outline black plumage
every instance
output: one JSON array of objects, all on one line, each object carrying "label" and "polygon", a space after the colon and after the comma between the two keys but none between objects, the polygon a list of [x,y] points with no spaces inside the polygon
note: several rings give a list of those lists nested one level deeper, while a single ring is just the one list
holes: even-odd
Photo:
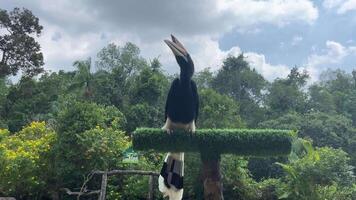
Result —
[{"label": "black plumage", "polygon": [[[172,83],[168,94],[165,109],[165,119],[166,121],[168,116],[172,122],[185,124],[190,123],[194,120],[196,121],[198,116],[199,108],[199,100],[196,83],[191,79],[193,75],[194,71],[194,65],[192,60],[190,56],[184,48],[173,35],[172,39],[178,47],[181,47],[182,52],[183,56],[175,53],[175,56],[180,68],[180,77],[175,79]],[[166,42],[171,48],[175,52],[170,45],[169,41],[166,40]]]},{"label": "black plumage", "polygon": [[[173,80],[168,94],[165,109],[165,124],[162,129],[166,130],[168,134],[178,129],[187,131],[191,133],[195,132],[195,123],[198,117],[199,105],[199,99],[196,85],[192,78],[194,71],[194,64],[189,54],[180,42],[172,35],[172,41],[165,40],[166,44],[170,47],[175,57],[180,68],[180,77]],[[162,166],[158,182],[159,182],[159,189],[163,194],[163,196],[169,196],[169,200],[181,200],[183,195],[184,160],[184,152],[169,152],[166,157]]]}]

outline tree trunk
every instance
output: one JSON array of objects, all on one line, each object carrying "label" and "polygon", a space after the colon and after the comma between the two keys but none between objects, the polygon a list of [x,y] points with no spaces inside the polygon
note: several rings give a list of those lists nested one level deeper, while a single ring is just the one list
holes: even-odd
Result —
[{"label": "tree trunk", "polygon": [[220,167],[220,155],[214,155],[216,156],[212,156],[206,157],[208,156],[202,156],[203,170],[203,175],[204,181],[203,179],[204,191],[204,199],[207,200],[223,200],[223,185],[221,180]]}]

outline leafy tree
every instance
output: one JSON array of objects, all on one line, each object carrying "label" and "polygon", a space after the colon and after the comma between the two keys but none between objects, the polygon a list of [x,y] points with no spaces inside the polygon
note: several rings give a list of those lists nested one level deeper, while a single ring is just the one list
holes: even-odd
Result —
[{"label": "leafy tree", "polygon": [[78,141],[78,146],[83,147],[83,154],[85,161],[85,168],[94,170],[95,169],[109,170],[118,168],[122,165],[121,160],[123,157],[123,151],[129,147],[128,137],[124,135],[124,132],[112,127],[108,128],[103,128],[98,126],[94,128],[77,135]]},{"label": "leafy tree", "polygon": [[79,89],[79,91],[83,91],[83,97],[88,100],[89,98],[90,100],[93,94],[92,89],[93,76],[91,72],[91,58],[86,59],[88,60],[81,60],[75,61],[73,65],[77,68],[77,70],[75,76],[74,75],[72,86],[71,84],[70,89]]},{"label": "leafy tree", "polygon": [[286,114],[277,118],[266,121],[259,124],[261,128],[276,128],[285,129],[298,130],[298,136],[308,138],[312,140],[314,145],[319,147],[326,146],[330,146],[330,147],[347,149],[348,139],[352,137],[353,133],[352,124],[351,120],[341,115],[331,115],[327,113],[316,112],[312,112],[304,115],[301,115],[296,113],[292,113]]},{"label": "leafy tree", "polygon": [[[22,78],[18,84],[10,87],[5,105],[4,113],[4,117],[7,119],[8,123],[9,130],[13,132],[19,131],[22,127],[34,120],[41,109],[41,108],[47,106],[48,102],[39,102],[40,97],[39,95],[41,91],[38,89],[36,81],[30,78]],[[37,105],[41,106],[38,109],[37,106]]]},{"label": "leafy tree", "polygon": [[204,89],[199,92],[200,100],[200,108],[198,122],[197,126],[200,128],[240,128],[245,126],[241,119],[239,113],[239,104],[234,100],[226,95],[222,95],[216,92],[212,89]]},{"label": "leafy tree", "polygon": [[26,125],[32,121],[53,119],[53,113],[51,113],[59,96],[65,89],[63,88],[66,81],[61,75],[57,75],[54,73],[49,76],[45,74],[40,78],[40,82],[35,80],[27,77],[23,77],[17,84],[9,87],[4,106],[3,115],[7,122],[10,131],[15,132],[19,130]]},{"label": "leafy tree", "polygon": [[100,106],[94,103],[71,101],[63,104],[61,111],[58,115],[58,140],[55,145],[56,165],[56,177],[58,181],[58,187],[76,188],[83,182],[82,177],[86,175],[93,170],[106,170],[120,167],[123,150],[127,147],[128,142],[120,128],[126,123],[123,115],[117,108],[110,106]]},{"label": "leafy tree", "polygon": [[0,51],[1,55],[0,68],[0,79],[8,75],[16,75],[21,68],[24,73],[24,75],[29,76],[37,75],[43,71],[41,67],[43,64],[43,56],[41,52],[39,43],[35,41],[33,34],[39,36],[43,27],[39,23],[39,19],[33,15],[31,11],[27,9],[22,9],[16,8],[10,12],[0,9],[0,29],[2,34],[0,36]]},{"label": "leafy tree", "polygon": [[[280,168],[273,163],[278,162],[285,162],[287,158],[283,157],[278,157],[274,158],[249,158],[248,169],[250,170],[251,174],[255,180],[260,181],[264,179],[271,178],[280,178],[283,174]],[[287,113],[275,119],[272,119],[259,123],[258,127],[263,128],[282,129],[299,131],[303,123],[303,116],[295,112],[290,112],[292,113]]]},{"label": "leafy tree", "polygon": [[112,105],[114,101],[115,97],[114,95],[115,93],[115,89],[113,86],[113,81],[114,83],[113,77],[110,73],[104,70],[98,70],[93,74],[93,78],[92,82],[93,82],[92,86],[92,90],[93,94],[92,96],[93,102],[104,105]]},{"label": "leafy tree", "polygon": [[309,76],[306,71],[300,73],[297,68],[292,68],[290,73],[286,79],[277,79],[271,84],[269,89],[269,93],[266,98],[267,104],[269,108],[272,115],[279,115],[286,112],[295,111],[301,113],[305,113],[307,110],[306,102],[307,96],[302,90],[305,85],[307,80]]},{"label": "leafy tree", "polygon": [[319,85],[311,85],[313,86],[309,87],[309,91],[310,99],[308,103],[309,103],[309,107],[313,110],[327,113],[331,113],[331,114],[336,112],[336,106],[334,97],[326,88]]},{"label": "leafy tree", "polygon": [[116,106],[122,110],[129,100],[128,96],[129,92],[128,89],[131,83],[131,79],[141,71],[141,69],[148,65],[145,59],[140,56],[140,52],[139,48],[135,45],[131,43],[126,43],[123,48],[112,43],[100,51],[97,56],[98,59],[96,63],[96,68],[111,72],[112,78],[113,92],[111,98],[111,104]]},{"label": "leafy tree", "polygon": [[346,150],[348,143],[348,138],[351,138],[352,132],[351,128],[352,124],[351,120],[350,120],[345,117],[341,115],[331,115],[324,113],[317,112],[315,113],[311,113],[306,115],[300,128],[299,136],[303,137],[307,137],[313,140],[313,144],[319,147],[324,146],[328,146],[336,148],[342,148]]},{"label": "leafy tree", "polygon": [[289,112],[291,113],[287,113],[274,119],[267,120],[263,122],[259,123],[258,127],[259,126],[261,128],[272,128],[279,129],[296,130],[300,130],[300,128],[302,125],[303,121],[303,117],[302,115],[295,112]]},{"label": "leafy tree", "polygon": [[4,116],[4,105],[6,101],[6,97],[8,92],[8,86],[7,86],[4,78],[0,79],[0,128],[7,128],[7,127]]},{"label": "leafy tree", "polygon": [[[322,89],[323,93],[328,93],[332,95],[332,102],[335,109],[338,114],[344,115],[352,119],[354,127],[356,124],[356,81],[355,77],[356,72],[354,71],[352,75],[348,74],[341,70],[329,70],[321,74],[321,81],[317,86]],[[311,96],[311,102],[315,103],[323,104],[326,99],[319,98],[315,98],[315,96]]]},{"label": "leafy tree", "polygon": [[212,87],[217,91],[222,94],[227,95],[231,97],[235,100],[239,102],[240,106],[240,112],[242,119],[246,121],[248,125],[255,126],[257,122],[262,121],[263,113],[263,109],[259,105],[261,102],[263,97],[262,92],[266,85],[266,82],[262,75],[258,74],[255,69],[251,69],[247,62],[244,59],[242,54],[237,57],[230,56],[224,60],[222,68],[218,72],[216,76],[212,82]]},{"label": "leafy tree", "polygon": [[140,104],[131,105],[127,111],[126,112],[127,123],[125,127],[125,130],[130,133],[136,129],[138,127],[162,127],[164,123],[164,111],[161,110],[156,107],[150,105],[146,103],[138,103]]},{"label": "leafy tree", "polygon": [[206,68],[194,74],[194,79],[197,85],[197,88],[201,89],[205,89],[213,87],[212,86],[212,82],[214,78],[214,76],[212,72],[211,72],[209,68]]},{"label": "leafy tree", "polygon": [[162,73],[160,68],[160,64],[158,60],[154,60],[149,67],[144,67],[140,70],[138,74],[134,76],[130,80],[129,94],[128,95],[130,104],[125,110],[125,114],[127,117],[127,131],[131,132],[138,127],[161,127],[164,122],[164,108],[166,96],[168,90],[169,84],[166,76]]},{"label": "leafy tree", "polygon": [[[341,148],[345,151],[350,153],[351,163],[355,163],[355,157],[353,153],[355,141],[352,136],[356,133],[353,128],[351,120],[342,115],[324,113],[318,112],[313,112],[303,115],[295,113],[291,113],[283,115],[275,119],[268,120],[259,124],[260,127],[265,128],[275,128],[297,130],[300,137],[311,139],[313,141],[313,145],[320,147],[327,146],[337,148]],[[272,159],[252,159],[249,164],[249,168],[254,176],[259,178],[273,176],[275,167],[273,166],[272,162],[265,162]],[[259,167],[261,165],[265,166]]]},{"label": "leafy tree", "polygon": [[135,75],[131,82],[131,86],[129,90],[130,102],[132,104],[143,103],[147,103],[152,106],[163,107],[164,105],[164,99],[166,98],[166,94],[168,90],[169,84],[167,78],[161,73],[159,69],[150,67],[144,67],[136,77]]}]

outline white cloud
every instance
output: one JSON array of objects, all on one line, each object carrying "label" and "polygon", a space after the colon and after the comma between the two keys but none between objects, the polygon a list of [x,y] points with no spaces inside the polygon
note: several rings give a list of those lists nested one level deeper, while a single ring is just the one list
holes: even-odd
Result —
[{"label": "white cloud", "polygon": [[[200,70],[208,67],[214,70],[218,70],[221,66],[224,59],[229,55],[236,56],[240,55],[243,52],[239,46],[234,46],[227,50],[222,50],[220,49],[217,41],[206,37],[204,38],[197,38],[195,45],[200,47],[196,51],[192,53],[192,57],[195,63],[197,70]],[[245,60],[249,63],[252,68],[256,69],[256,71],[263,75],[267,80],[272,80],[278,77],[284,77],[288,74],[290,70],[287,66],[283,65],[274,65],[267,62],[265,57],[263,54],[259,54],[254,52],[244,52]]]},{"label": "white cloud", "polygon": [[310,73],[312,81],[314,81],[318,80],[321,71],[325,70],[326,69],[331,65],[340,63],[348,56],[356,54],[356,46],[344,46],[341,44],[337,42],[333,41],[327,41],[326,44],[326,49],[325,49],[319,54],[313,54],[308,57],[308,60],[306,65],[306,69]]},{"label": "white cloud", "polygon": [[72,69],[72,64],[75,60],[84,59],[89,56],[93,56],[92,53],[99,50],[102,46],[100,39],[100,34],[92,33],[78,35],[76,38],[72,37],[65,32],[61,28],[45,23],[44,21],[43,25],[47,28],[46,29],[38,40],[41,45],[41,48],[44,56],[45,64],[47,70],[57,71],[59,68],[68,70]]},{"label": "white cloud", "polygon": [[294,46],[298,45],[303,39],[303,38],[304,37],[300,36],[296,35],[298,36],[294,36],[292,39],[291,45]]},{"label": "white cloud", "polygon": [[356,10],[356,0],[324,0],[323,5],[325,8],[330,9],[336,9],[338,14],[343,14],[349,11]]},{"label": "white cloud", "polygon": [[271,81],[276,78],[280,78],[285,77],[289,74],[290,70],[286,65],[282,65],[280,64],[276,65],[272,65],[272,64],[266,62],[266,59],[264,55],[251,52],[250,52],[243,54],[246,56],[246,60],[250,65],[250,66],[254,68],[266,78],[267,80]]},{"label": "white cloud", "polygon": [[293,1],[277,0],[264,1],[244,0],[236,0],[232,1],[228,0],[219,0],[218,7],[220,11],[227,11],[232,12],[240,25],[251,25],[261,23],[269,23],[282,26],[291,22],[296,21],[302,21],[312,24],[318,17],[318,10],[311,1],[307,0],[297,0]]},{"label": "white cloud", "polygon": [[[293,1],[283,0],[271,0],[267,1],[251,0],[199,0],[192,2],[158,0],[148,1],[135,0],[125,1],[108,1],[80,0],[76,1],[66,0],[57,1],[49,3],[45,0],[22,1],[18,0],[2,0],[7,7],[19,6],[31,9],[35,15],[40,18],[40,22],[44,27],[43,33],[39,40],[45,57],[46,69],[56,70],[61,69],[70,69],[73,61],[95,55],[99,50],[110,42],[114,42],[121,45],[130,40],[139,46],[144,57],[149,59],[158,56],[169,72],[176,71],[175,62],[170,51],[163,42],[171,33],[175,33],[187,47],[191,53],[196,64],[197,71],[206,67],[218,69],[221,65],[224,58],[230,53],[236,55],[242,52],[238,45],[226,51],[220,49],[218,41],[222,36],[232,30],[240,30],[244,32],[257,34],[260,30],[257,25],[268,24],[280,26],[296,22],[311,24],[318,18],[318,9],[311,0],[297,0]],[[282,65],[274,65],[267,63],[265,55],[247,51],[246,55],[250,64],[269,79],[285,75],[287,67]]]}]

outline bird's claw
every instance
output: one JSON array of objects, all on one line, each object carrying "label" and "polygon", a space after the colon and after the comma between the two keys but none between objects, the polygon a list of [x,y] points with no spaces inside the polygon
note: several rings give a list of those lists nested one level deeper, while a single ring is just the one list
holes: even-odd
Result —
[{"label": "bird's claw", "polygon": [[171,135],[173,132],[174,131],[170,129],[166,129],[166,133],[169,135]]},{"label": "bird's claw", "polygon": [[192,129],[188,129],[188,134],[189,132],[190,137],[192,137],[194,132],[196,132]]}]

